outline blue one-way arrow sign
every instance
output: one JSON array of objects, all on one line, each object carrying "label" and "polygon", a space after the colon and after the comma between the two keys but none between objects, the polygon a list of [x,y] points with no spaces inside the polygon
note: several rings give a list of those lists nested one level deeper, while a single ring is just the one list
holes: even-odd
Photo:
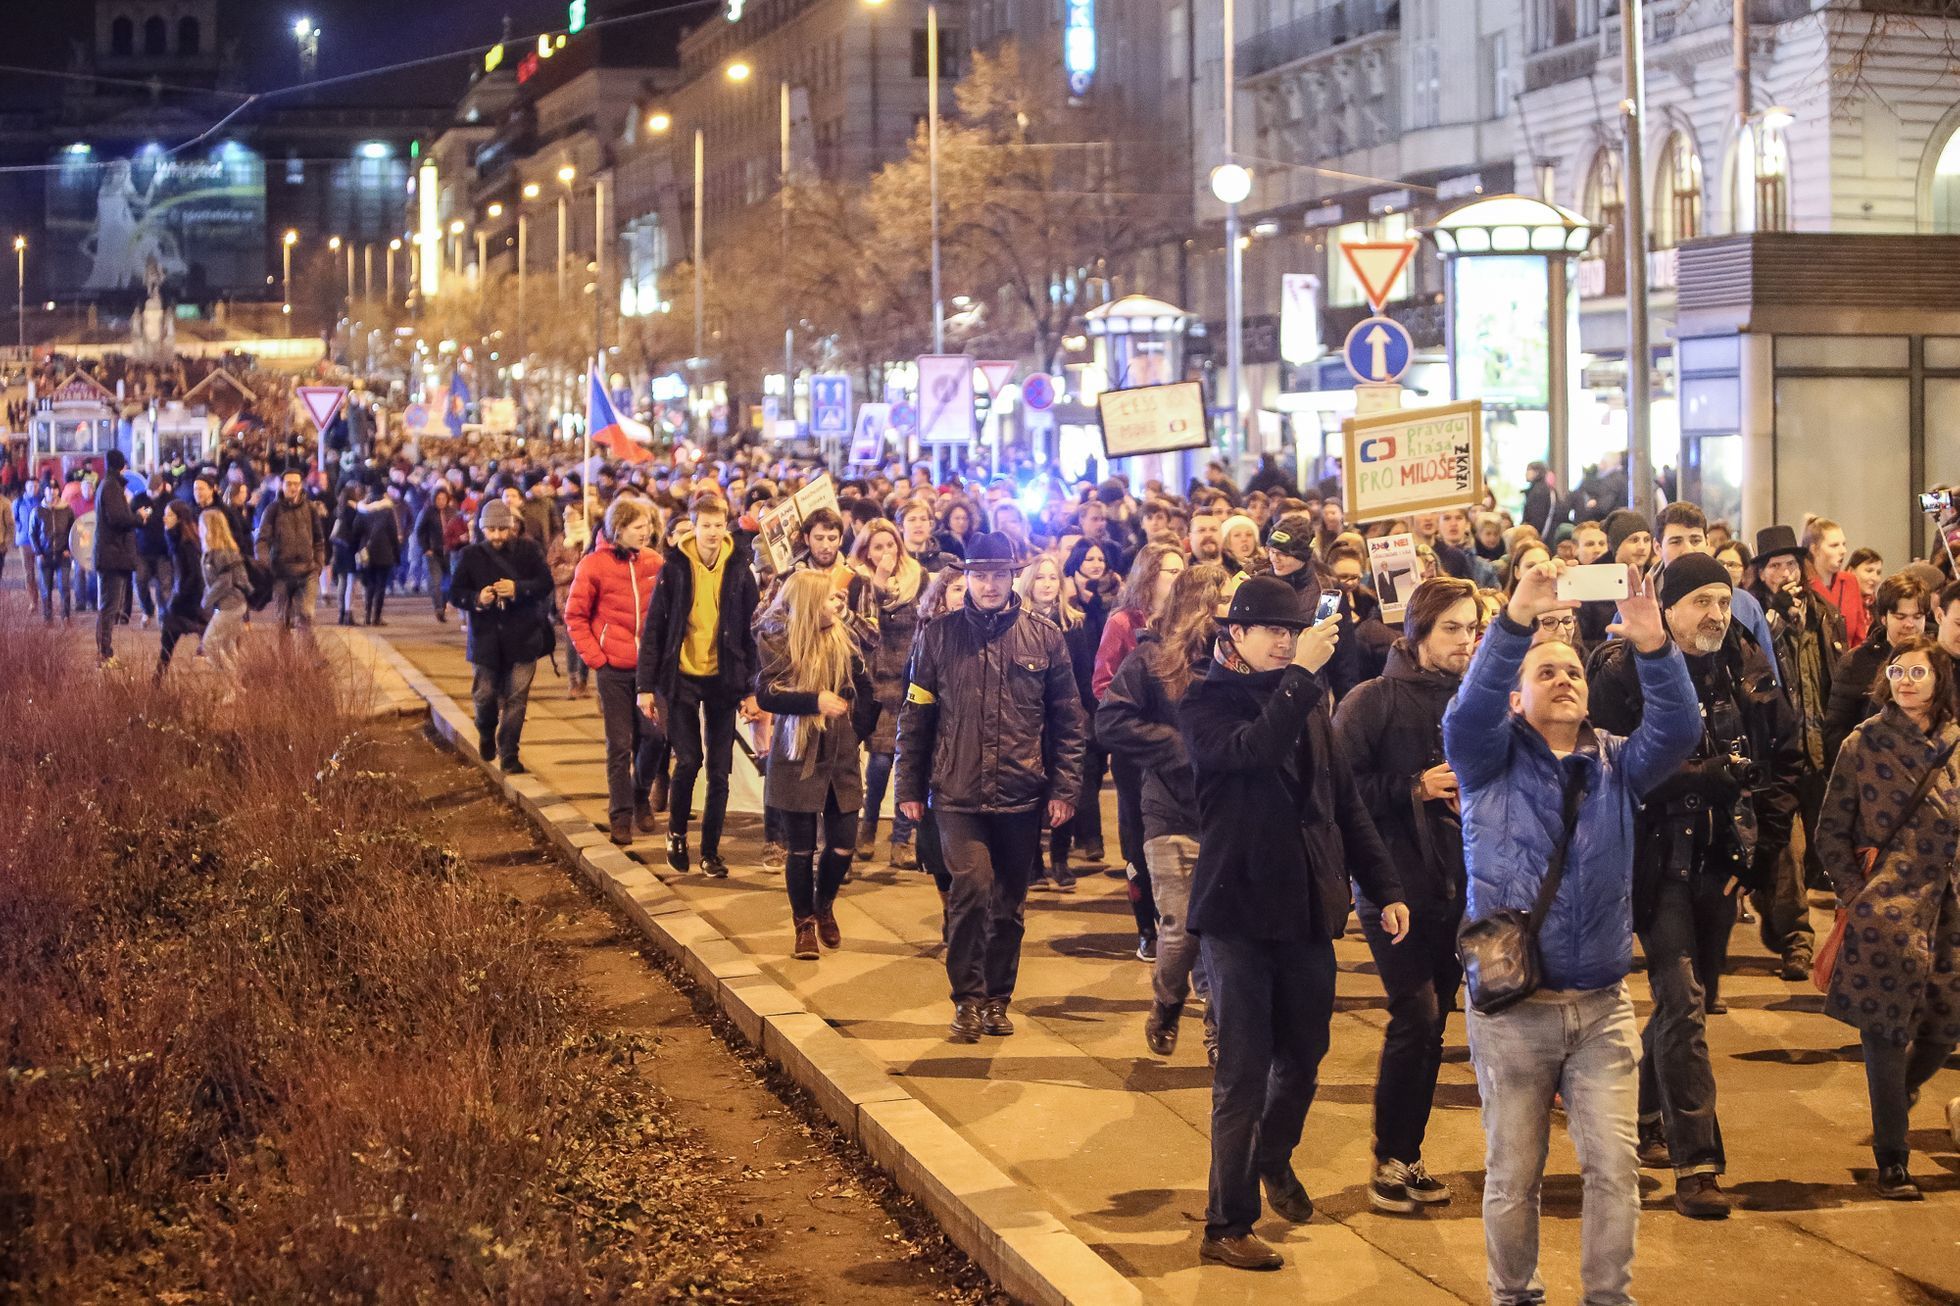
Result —
[{"label": "blue one-way arrow sign", "polygon": [[1379,384],[1396,382],[1406,373],[1413,359],[1413,343],[1408,331],[1393,319],[1377,316],[1363,319],[1347,335],[1343,350],[1346,365],[1358,382]]}]

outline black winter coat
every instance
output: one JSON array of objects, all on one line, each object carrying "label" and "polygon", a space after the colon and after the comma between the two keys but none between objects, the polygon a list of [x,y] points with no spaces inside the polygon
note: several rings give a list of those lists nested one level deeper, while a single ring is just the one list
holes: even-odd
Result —
[{"label": "black winter coat", "polygon": [[376,501],[360,510],[357,549],[365,549],[367,554],[366,567],[372,570],[391,570],[400,564],[402,552],[398,519],[392,505],[384,499]]},{"label": "black winter coat", "polygon": [[1383,676],[1360,685],[1340,703],[1334,718],[1335,735],[1366,809],[1398,870],[1411,912],[1453,925],[1462,918],[1465,894],[1462,818],[1446,801],[1421,799],[1415,790],[1419,776],[1431,767],[1445,763],[1441,722],[1461,679],[1444,671],[1425,671],[1404,639],[1392,646]]},{"label": "black winter coat", "polygon": [[[764,798],[767,805],[789,812],[821,813],[832,796],[839,811],[854,812],[863,807],[860,746],[872,729],[877,709],[869,672],[862,657],[853,652],[846,682],[835,691],[852,706],[844,716],[826,719],[819,716],[818,694],[793,691],[776,687],[790,672],[786,638],[781,628],[764,631],[757,640],[761,666],[754,688],[759,709],[773,714]],[[815,717],[820,723],[804,753],[792,760],[800,718]]]},{"label": "black winter coat", "polygon": [[942,811],[1004,813],[1033,810],[1050,800],[1075,804],[1080,797],[1087,727],[1063,633],[1053,623],[1024,612],[1016,595],[1000,613],[983,613],[969,605],[931,622],[921,633],[909,673],[910,686],[900,720],[896,767],[897,802],[927,802]]},{"label": "black winter coat", "polygon": [[[556,642],[549,616],[554,584],[543,552],[535,543],[518,536],[500,550],[486,542],[472,545],[458,552],[450,580],[448,602],[469,613],[466,658],[473,664],[500,672],[521,663],[534,661],[550,653]],[[515,596],[485,605],[479,603],[480,591],[502,578],[515,582]]]},{"label": "black winter coat", "polygon": [[1113,754],[1134,762],[1142,772],[1141,810],[1145,840],[1175,835],[1197,838],[1199,821],[1197,797],[1189,756],[1179,727],[1177,707],[1152,664],[1158,640],[1147,630],[1139,635],[1137,644],[1119,666],[1095,712],[1097,742]]},{"label": "black winter coat", "polygon": [[153,499],[149,494],[141,494],[131,501],[131,509],[139,514],[146,508],[150,510],[147,520],[140,521],[136,529],[136,544],[139,557],[147,559],[169,558],[169,547],[163,517],[164,501]]},{"label": "black winter coat", "polygon": [[[1703,737],[1690,758],[1647,794],[1636,814],[1632,905],[1635,930],[1644,930],[1651,921],[1655,896],[1664,879],[1685,879],[1697,873],[1739,878],[1749,889],[1767,888],[1776,860],[1787,847],[1798,806],[1794,780],[1804,768],[1795,715],[1763,652],[1733,624],[1719,653],[1686,658],[1705,722]],[[1588,670],[1591,724],[1613,734],[1630,735],[1641,722],[1644,705],[1634,650],[1628,641],[1616,638],[1594,652]],[[1765,770],[1765,779],[1745,794],[1730,760],[1729,744],[1746,739],[1746,755]]]},{"label": "black winter coat", "polygon": [[119,474],[104,475],[98,489],[95,507],[96,522],[93,567],[98,572],[133,572],[140,565],[136,542],[137,518],[128,501],[124,484]]},{"label": "black winter coat", "polygon": [[[694,599],[694,567],[689,553],[679,546],[668,548],[651,597],[642,634],[636,679],[638,691],[671,699],[680,683],[680,661]],[[720,566],[721,580],[715,685],[718,694],[730,703],[750,695],[760,663],[752,625],[760,597],[747,548],[737,540]]]},{"label": "black winter coat", "polygon": [[1375,903],[1404,902],[1400,879],[1367,812],[1335,736],[1326,705],[1327,691],[1320,678],[1295,665],[1268,673],[1242,673],[1213,662],[1180,703],[1179,722],[1193,768],[1200,820],[1199,847],[1187,917],[1190,931],[1273,940],[1334,939],[1344,932],[1350,908],[1349,874]]},{"label": "black winter coat", "polygon": [[1846,653],[1832,673],[1824,726],[1826,764],[1833,764],[1845,740],[1854,727],[1878,713],[1878,705],[1871,699],[1871,690],[1875,680],[1891,655],[1891,648],[1884,635],[1884,620],[1879,618],[1865,641]]},{"label": "black winter coat", "polygon": [[168,603],[168,612],[190,623],[201,622],[205,615],[203,606],[204,588],[201,541],[195,530],[166,535],[172,564],[173,588]]}]

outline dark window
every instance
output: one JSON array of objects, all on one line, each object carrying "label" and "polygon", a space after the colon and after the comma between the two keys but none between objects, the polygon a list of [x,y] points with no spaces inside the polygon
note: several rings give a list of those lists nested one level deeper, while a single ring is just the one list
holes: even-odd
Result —
[{"label": "dark window", "polygon": [[127,15],[115,19],[111,27],[111,53],[120,56],[128,56],[134,53],[134,23]]},{"label": "dark window", "polygon": [[200,53],[201,39],[201,25],[195,17],[185,17],[179,22],[178,35],[179,54],[193,56]]},{"label": "dark window", "polygon": [[[956,29],[941,28],[939,35],[939,74],[942,78],[955,79],[959,76],[963,45],[961,32]],[[922,28],[912,32],[912,75],[916,78],[925,78],[928,74],[928,33]]]},{"label": "dark window", "polygon": [[145,54],[151,56],[162,56],[168,53],[168,25],[165,19],[160,16],[154,16],[146,20],[144,27],[144,44]]}]

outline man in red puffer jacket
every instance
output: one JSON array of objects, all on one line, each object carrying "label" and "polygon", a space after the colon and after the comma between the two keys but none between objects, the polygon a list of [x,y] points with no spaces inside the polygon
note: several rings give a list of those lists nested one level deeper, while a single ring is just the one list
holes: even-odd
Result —
[{"label": "man in red puffer jacket", "polygon": [[605,516],[605,538],[577,564],[565,604],[565,628],[582,661],[594,671],[605,734],[611,842],[622,847],[632,844],[636,822],[641,833],[654,833],[653,805],[649,797],[665,742],[657,724],[637,709],[636,678],[641,633],[662,562],[659,552],[646,547],[656,524],[652,504],[639,498],[616,497]]}]

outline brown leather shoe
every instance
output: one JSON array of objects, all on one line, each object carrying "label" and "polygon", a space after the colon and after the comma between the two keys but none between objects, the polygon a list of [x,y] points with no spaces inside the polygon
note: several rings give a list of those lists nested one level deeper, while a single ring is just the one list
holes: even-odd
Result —
[{"label": "brown leather shoe", "polygon": [[982,1031],[980,1001],[967,998],[956,1003],[955,1013],[949,1029],[949,1041],[960,1044],[973,1044],[979,1041]]},{"label": "brown leather shoe", "polygon": [[1676,1209],[1685,1216],[1696,1219],[1716,1220],[1729,1218],[1732,1208],[1731,1199],[1720,1190],[1716,1175],[1705,1173],[1698,1173],[1678,1178],[1673,1201]]},{"label": "brown leather shoe", "polygon": [[983,1033],[990,1036],[1008,1036],[1013,1034],[1015,1028],[1008,1014],[1008,1000],[1001,998],[989,998],[981,1006],[981,1028]]},{"label": "brown leather shoe", "polygon": [[636,804],[634,824],[640,834],[650,835],[657,832],[655,810],[649,802],[642,801]]},{"label": "brown leather shoe", "polygon": [[1260,1271],[1275,1271],[1283,1266],[1283,1258],[1270,1246],[1254,1235],[1247,1234],[1223,1239],[1206,1238],[1201,1242],[1200,1260],[1225,1265],[1232,1268]]},{"label": "brown leather shoe", "polygon": [[824,946],[833,950],[841,947],[841,933],[831,906],[820,907],[815,920],[817,935]]},{"label": "brown leather shoe", "polygon": [[795,919],[795,939],[792,957],[801,960],[816,960],[820,955],[816,917],[805,917]]}]

